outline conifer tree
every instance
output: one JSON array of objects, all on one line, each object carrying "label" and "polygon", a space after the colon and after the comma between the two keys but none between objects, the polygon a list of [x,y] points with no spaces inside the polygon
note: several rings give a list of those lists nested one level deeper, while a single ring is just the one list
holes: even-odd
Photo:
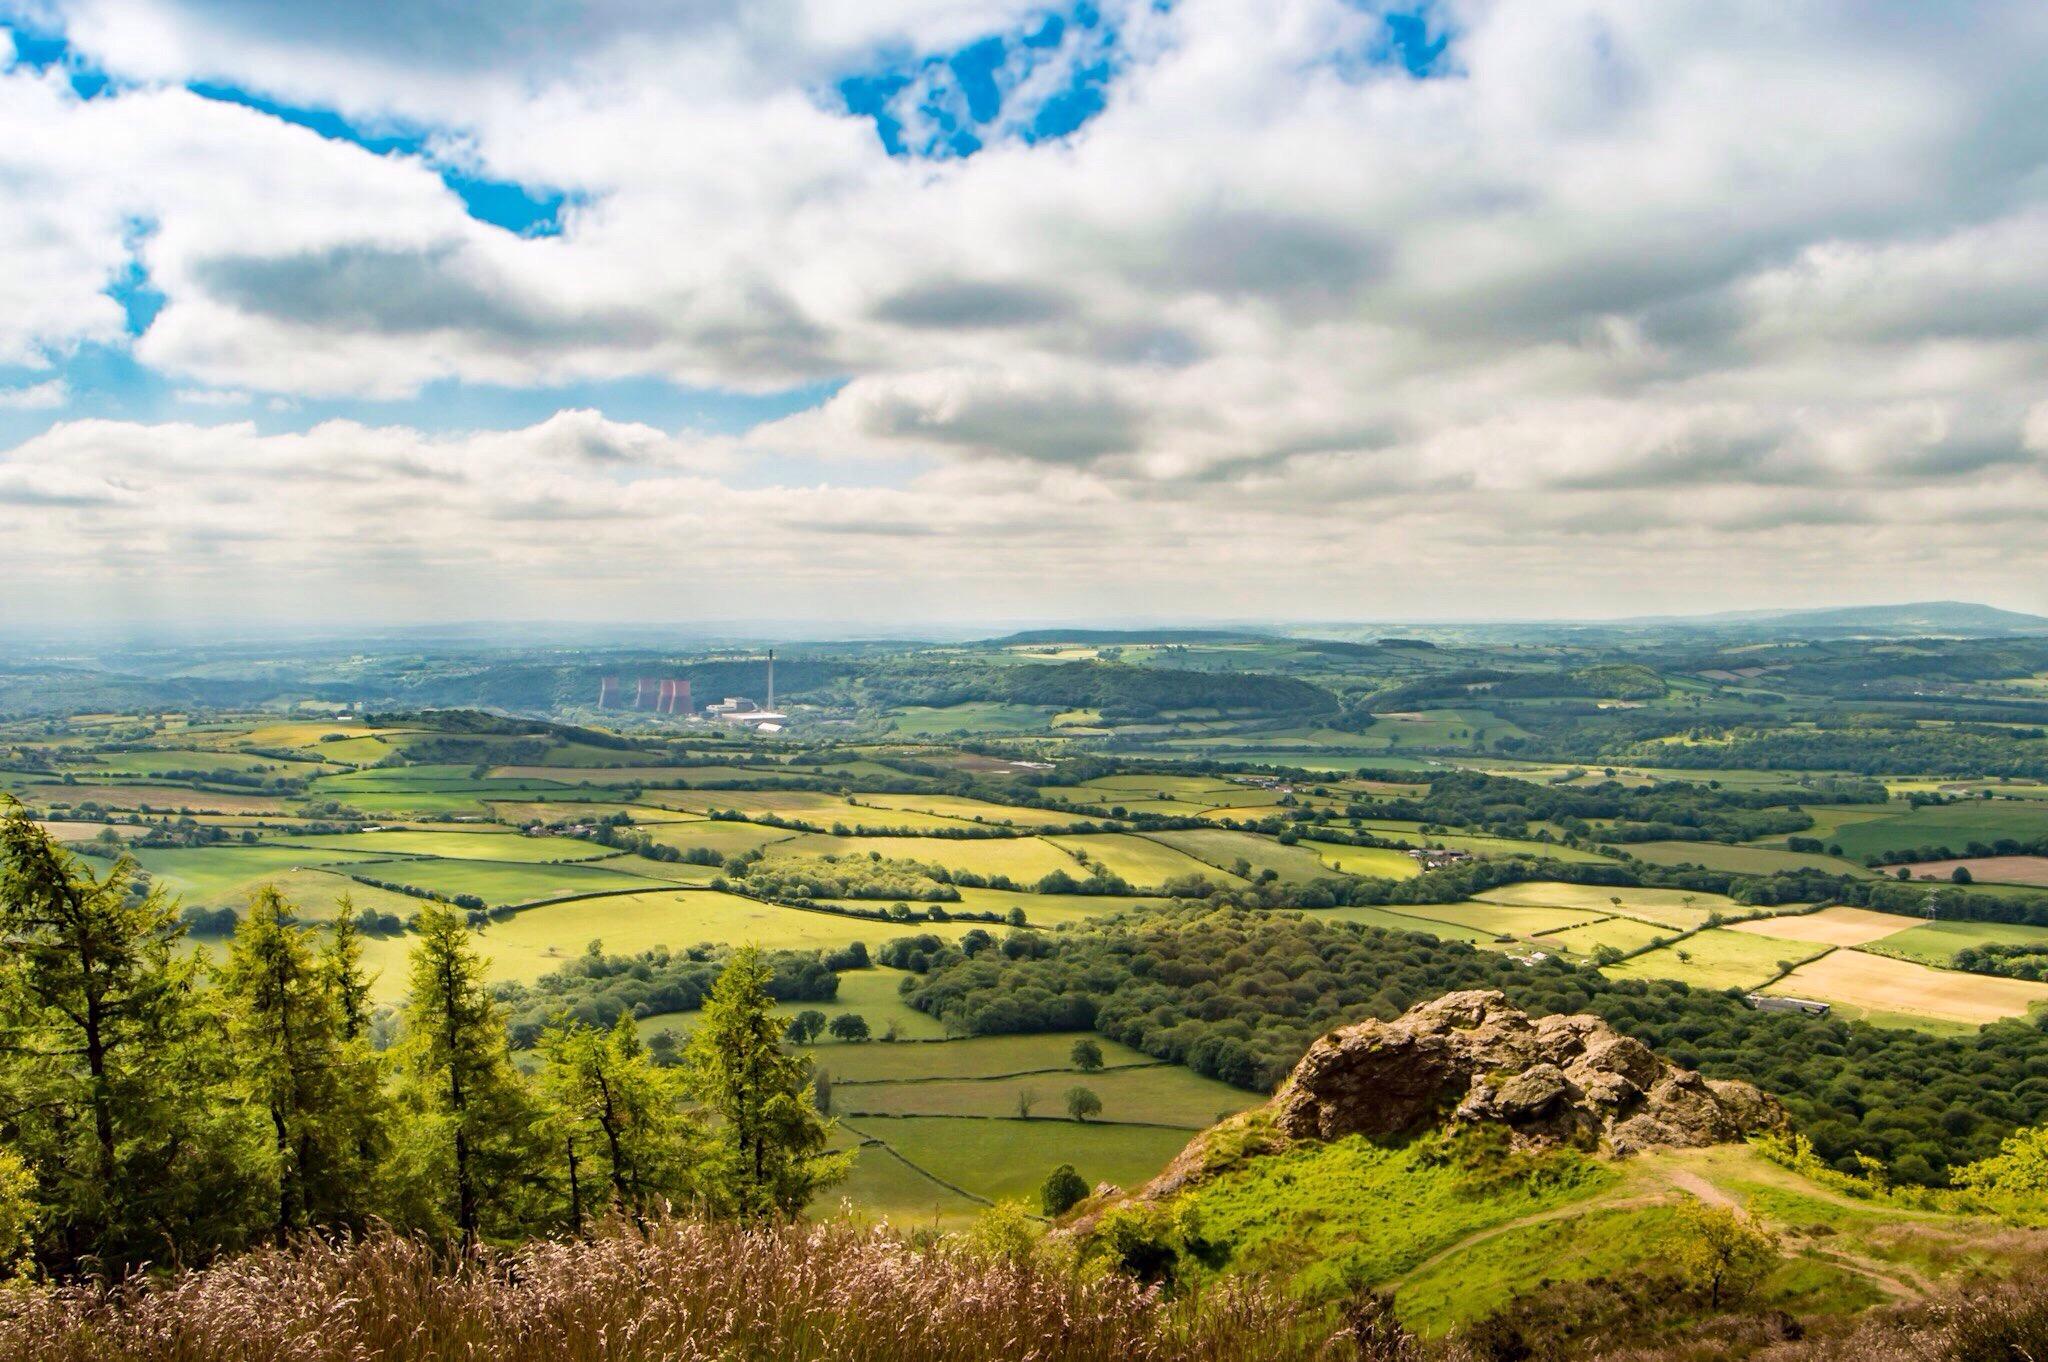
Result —
[{"label": "conifer tree", "polygon": [[419,939],[411,954],[404,1040],[399,1048],[400,1094],[406,1117],[394,1168],[401,1219],[425,1227],[453,1227],[469,1245],[484,1236],[505,1237],[538,1223],[547,1188],[534,1130],[539,1113],[512,1062],[505,1024],[485,982],[485,969],[463,917],[446,905],[432,902],[413,921]]},{"label": "conifer tree", "polygon": [[293,925],[289,906],[273,887],[257,891],[231,944],[229,958],[218,978],[239,1085],[247,1099],[268,1116],[275,1156],[275,1234],[281,1243],[293,1230],[316,1226],[358,1225],[367,1217],[369,1177],[379,1144],[383,1108],[380,1068],[364,1042],[349,1039],[342,997],[333,974],[314,953],[314,930]]},{"label": "conifer tree", "polygon": [[330,938],[321,960],[327,986],[339,1009],[343,1039],[348,1041],[367,1040],[370,1021],[370,995],[373,979],[365,973],[362,963],[363,950],[361,929],[355,919],[351,895],[344,892],[337,901]]},{"label": "conifer tree", "polygon": [[90,1263],[109,1273],[169,1255],[198,1255],[241,1243],[265,1214],[247,1168],[266,1157],[252,1113],[230,1098],[221,1024],[194,985],[199,963],[178,949],[184,931],[160,891],[141,892],[126,858],[99,877],[50,839],[17,802],[0,795],[7,811],[0,828],[0,1138],[32,1175],[37,1189],[38,1255],[60,1272]]},{"label": "conifer tree", "polygon": [[706,1193],[715,1208],[742,1218],[794,1217],[817,1191],[844,1176],[851,1159],[824,1153],[830,1124],[818,1111],[800,1059],[781,1048],[784,1028],[766,988],[772,974],[751,945],[734,952],[707,997],[685,1053],[685,1082],[692,1096],[717,1119],[713,1140],[715,1155]]},{"label": "conifer tree", "polygon": [[539,1083],[551,1109],[546,1124],[551,1146],[560,1151],[568,1173],[571,1223],[577,1229],[593,1202],[591,1186],[603,1188],[602,1197],[639,1223],[666,1205],[693,1200],[697,1174],[705,1151],[702,1124],[682,1111],[680,1077],[655,1065],[645,1052],[629,1015],[623,1015],[609,1032],[575,1022],[558,1023],[543,1032],[539,1046],[543,1064]]}]

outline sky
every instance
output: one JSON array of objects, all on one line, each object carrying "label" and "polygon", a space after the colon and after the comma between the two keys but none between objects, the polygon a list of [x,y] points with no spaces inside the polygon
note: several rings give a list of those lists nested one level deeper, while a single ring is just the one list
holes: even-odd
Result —
[{"label": "sky", "polygon": [[2048,4],[1959,0],[1546,0],[1076,0],[407,0],[0,0],[0,540],[8,547],[2,624],[392,623],[509,620],[900,622],[1589,617],[1944,598],[2048,610]]}]

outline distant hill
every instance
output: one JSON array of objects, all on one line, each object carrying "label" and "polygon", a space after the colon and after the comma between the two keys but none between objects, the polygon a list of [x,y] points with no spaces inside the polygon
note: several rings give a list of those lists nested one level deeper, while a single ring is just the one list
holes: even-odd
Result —
[{"label": "distant hill", "polygon": [[2048,633],[2048,618],[1975,603],[1940,601],[1889,605],[1739,612],[1689,617],[1666,616],[1619,622],[1628,624],[1672,626],[1721,632],[1823,634],[1944,635],[1980,636]]},{"label": "distant hill", "polygon": [[1195,629],[1105,630],[1095,629],[1044,629],[1020,632],[984,641],[991,646],[1043,646],[1057,644],[1078,644],[1092,646],[1125,646],[1277,641],[1274,635],[1245,630]]}]

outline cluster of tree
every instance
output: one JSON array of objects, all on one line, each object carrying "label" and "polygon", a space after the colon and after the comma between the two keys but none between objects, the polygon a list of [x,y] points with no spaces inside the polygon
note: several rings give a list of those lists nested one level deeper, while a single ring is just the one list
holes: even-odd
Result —
[{"label": "cluster of tree", "polygon": [[[625,1019],[699,1010],[705,1003],[730,957],[727,950],[707,944],[676,952],[663,946],[624,955],[605,953],[601,940],[591,942],[582,954],[529,984],[515,982],[499,984],[492,993],[504,1011],[513,1049],[532,1049],[550,1024],[563,1020],[602,1029]],[[777,1002],[830,1002],[837,997],[839,981],[836,971],[868,967],[866,946],[856,943],[840,952],[778,952],[759,956],[768,973],[762,989]]]},{"label": "cluster of tree", "polygon": [[2048,943],[2002,945],[1994,944],[1966,947],[1956,952],[1950,963],[1952,968],[1968,972],[2038,981],[2048,981]]},{"label": "cluster of tree", "polygon": [[847,691],[846,699],[864,707],[885,708],[909,705],[945,707],[976,701],[1097,710],[1109,718],[1150,717],[1167,711],[1210,710],[1249,715],[1318,714],[1337,710],[1337,699],[1322,687],[1291,677],[1252,672],[1173,669],[1097,661],[1022,664],[971,662],[932,663],[917,661],[890,667],[871,667]]},{"label": "cluster of tree", "polygon": [[1530,823],[1555,823],[1581,839],[1619,842],[1668,839],[1733,841],[1803,830],[1813,825],[1801,807],[1808,804],[1882,804],[1889,798],[1885,787],[1877,781],[1818,780],[1795,789],[1741,790],[1723,788],[1718,781],[1666,783],[1640,789],[1612,780],[1589,786],[1547,785],[1477,772],[1455,771],[1433,775],[1426,795],[1380,802],[1361,812],[1376,818],[1410,820],[1521,836]]},{"label": "cluster of tree", "polygon": [[1753,1010],[1737,994],[1697,990],[1669,981],[1620,981],[1552,960],[1526,965],[1436,937],[1245,911],[1178,908],[1131,926],[1038,936],[1027,949],[936,950],[906,998],[919,1008],[972,1035],[1092,1029],[1154,1056],[1255,1091],[1269,1091],[1326,1029],[1369,1017],[1393,1017],[1416,1002],[1460,988],[1499,988],[1532,1013],[1593,1012],[1676,1061],[1716,1077],[1749,1079],[1780,1097],[1824,1160],[1855,1172],[1859,1153],[1882,1161],[1899,1182],[1941,1184],[1951,1168],[1990,1155],[2010,1131],[2048,1118],[2048,1032],[2026,1022],[2001,1023],[1966,1036],[1946,1036]]},{"label": "cluster of tree", "polygon": [[125,863],[100,877],[49,839],[17,805],[0,824],[0,1142],[7,1154],[0,1219],[27,1227],[25,1250],[47,1271],[121,1273],[144,1261],[187,1260],[312,1230],[354,1230],[379,1219],[398,1228],[475,1240],[581,1227],[597,1214],[650,1215],[671,1204],[747,1219],[793,1215],[846,1161],[824,1153],[827,1137],[799,1061],[783,1050],[766,967],[750,951],[735,952],[707,998],[681,1068],[663,1071],[645,1056],[627,1019],[608,1031],[564,1021],[542,1033],[540,1071],[530,1080],[513,1064],[505,1025],[462,917],[435,904],[420,913],[398,1046],[381,1054],[368,1043],[370,983],[347,915],[328,937],[298,924],[275,892],[259,893],[208,983],[162,896],[127,894]]}]

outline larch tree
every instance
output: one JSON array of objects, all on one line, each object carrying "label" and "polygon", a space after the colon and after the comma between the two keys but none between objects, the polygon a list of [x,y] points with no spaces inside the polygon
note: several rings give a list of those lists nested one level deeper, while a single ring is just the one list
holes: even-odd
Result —
[{"label": "larch tree", "polygon": [[403,1040],[399,1048],[400,1098],[407,1116],[394,1158],[393,1177],[400,1218],[426,1228],[453,1227],[469,1245],[486,1236],[503,1237],[537,1224],[548,1193],[534,1130],[539,1113],[512,1061],[506,1027],[486,983],[485,966],[462,916],[448,906],[432,902],[413,921],[418,940],[411,953]]},{"label": "larch tree", "polygon": [[60,1271],[91,1263],[110,1273],[167,1255],[198,1255],[241,1243],[265,1214],[246,1168],[263,1158],[263,1142],[246,1106],[232,1099],[220,1021],[196,986],[199,961],[179,949],[184,930],[159,890],[141,891],[125,858],[100,877],[51,840],[18,803],[8,799],[0,830],[0,1140],[33,1175],[37,1191],[38,1256]]},{"label": "larch tree", "polygon": [[363,1041],[349,1037],[344,1003],[333,976],[315,951],[315,930],[295,925],[288,905],[273,887],[258,890],[232,941],[228,959],[218,977],[237,1080],[245,1098],[265,1114],[272,1132],[275,1169],[275,1233],[280,1243],[300,1228],[361,1225],[370,1213],[369,1189],[382,1134],[383,1097],[381,1069]]},{"label": "larch tree", "polygon": [[825,1152],[830,1123],[819,1113],[800,1058],[783,1050],[784,1023],[775,1015],[767,986],[772,976],[755,947],[734,951],[706,999],[686,1051],[684,1067],[687,1090],[716,1121],[707,1199],[716,1210],[745,1219],[793,1218],[817,1191],[844,1176],[851,1159]]},{"label": "larch tree", "polygon": [[330,938],[320,960],[327,986],[339,1009],[343,1039],[348,1041],[367,1040],[371,1017],[370,999],[373,980],[363,968],[362,931],[356,920],[351,896],[344,892],[337,901]]},{"label": "larch tree", "polygon": [[540,1087],[549,1109],[545,1124],[550,1143],[563,1159],[568,1181],[571,1225],[578,1230],[598,1198],[641,1223],[666,1206],[693,1201],[705,1147],[702,1123],[683,1111],[680,1076],[654,1065],[640,1042],[630,1015],[623,1015],[609,1032],[571,1021],[551,1026],[542,1033]]}]

